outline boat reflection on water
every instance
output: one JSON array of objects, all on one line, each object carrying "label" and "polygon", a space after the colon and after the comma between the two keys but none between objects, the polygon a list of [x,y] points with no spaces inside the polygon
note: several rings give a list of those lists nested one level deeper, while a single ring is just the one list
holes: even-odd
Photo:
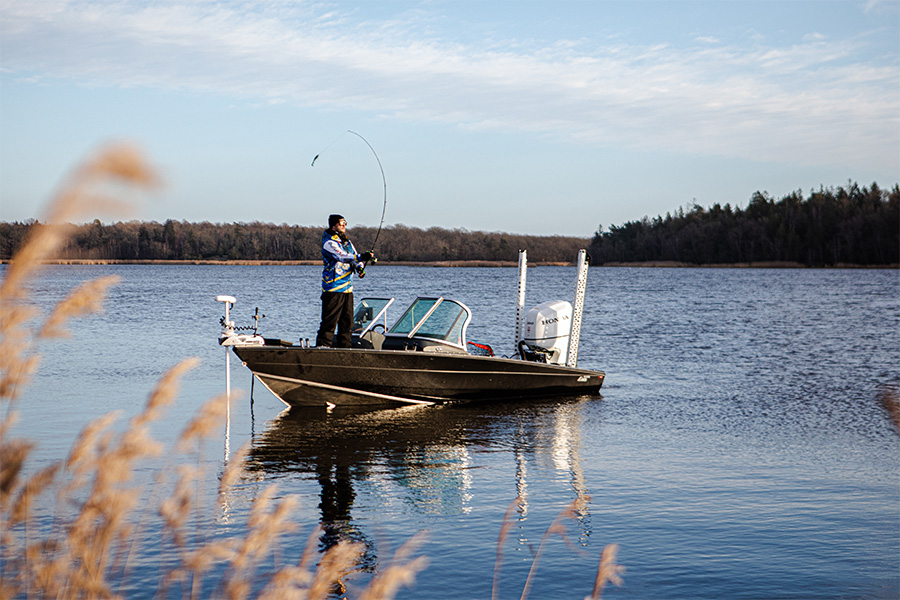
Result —
[{"label": "boat reflection on water", "polygon": [[[588,535],[587,488],[579,459],[581,410],[588,403],[597,401],[601,396],[584,396],[566,399],[538,400],[533,402],[453,404],[438,406],[413,406],[377,410],[345,407],[331,410],[293,407],[271,422],[263,433],[255,436],[245,465],[246,477],[294,476],[304,479],[315,478],[320,485],[321,550],[326,549],[343,540],[365,543],[367,550],[362,567],[367,570],[375,567],[374,547],[363,530],[353,514],[358,492],[373,493],[378,503],[398,500],[422,513],[441,516],[466,514],[479,504],[472,482],[482,453],[508,452],[516,464],[508,473],[508,499],[521,498],[519,518],[525,519],[528,509],[528,468],[562,471],[581,507],[577,517],[583,540]],[[495,497],[505,475],[493,473],[483,476],[494,480],[478,487]],[[368,499],[365,511],[382,510]]]}]

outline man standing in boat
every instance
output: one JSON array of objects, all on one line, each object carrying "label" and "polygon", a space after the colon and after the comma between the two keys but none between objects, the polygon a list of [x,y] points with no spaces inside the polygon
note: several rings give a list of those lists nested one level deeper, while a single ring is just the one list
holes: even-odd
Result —
[{"label": "man standing in boat", "polygon": [[[316,340],[316,346],[347,348],[351,346],[351,332],[353,317],[352,275],[355,270],[362,277],[364,273],[364,264],[375,257],[370,250],[359,255],[346,234],[346,221],[342,215],[331,214],[328,221],[330,227],[323,232],[322,245],[322,255],[324,265],[322,283],[322,308],[321,323]],[[335,326],[337,326],[337,339],[335,340]]]}]

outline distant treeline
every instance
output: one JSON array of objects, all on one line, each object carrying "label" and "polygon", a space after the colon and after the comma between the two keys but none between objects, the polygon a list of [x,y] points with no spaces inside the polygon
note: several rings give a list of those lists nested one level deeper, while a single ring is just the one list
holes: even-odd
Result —
[{"label": "distant treeline", "polygon": [[862,265],[895,265],[900,263],[900,188],[896,185],[888,192],[874,183],[868,188],[850,182],[846,187],[822,189],[812,192],[806,199],[799,190],[776,201],[767,194],[756,192],[745,210],[714,204],[709,210],[695,205],[664,217],[648,218],[598,230],[594,236],[589,250],[595,264],[618,262],[677,262],[701,265],[764,262],[792,262],[809,266]]},{"label": "distant treeline", "polygon": [[[109,260],[227,260],[270,261],[321,260],[321,240],[324,227],[279,225],[258,222],[225,224],[204,222],[192,223],[169,220],[164,223],[129,221],[106,225],[96,220],[91,224],[78,225],[60,257],[64,259]],[[384,227],[378,239],[375,253],[380,260],[425,262],[446,261],[516,261],[518,249],[528,249],[529,262],[573,262],[580,248],[586,248],[590,239],[559,236],[532,236],[430,228],[426,230],[400,225]],[[29,229],[38,223],[0,222],[0,259],[9,259],[25,238]],[[377,229],[370,227],[353,227],[347,232],[360,252],[371,248]]]},{"label": "distant treeline", "polygon": [[[518,249],[527,249],[530,263],[564,263],[574,261],[578,250],[588,246],[594,264],[644,262],[676,262],[700,265],[770,262],[798,263],[811,266],[900,264],[900,189],[896,184],[889,193],[873,183],[869,188],[850,183],[846,187],[821,189],[804,198],[799,190],[777,201],[765,193],[756,192],[745,209],[715,204],[707,210],[697,204],[670,214],[598,229],[592,240],[560,236],[535,236],[436,228],[423,229],[398,225],[383,228],[374,251],[381,260],[400,262],[473,261],[516,261]],[[169,220],[164,223],[129,221],[105,225],[98,221],[78,226],[60,258],[92,260],[224,260],[275,261],[320,260],[321,227],[262,223],[193,223]],[[0,223],[0,259],[10,259],[36,221]],[[371,227],[354,227],[348,233],[359,251],[370,249],[377,230]]]}]

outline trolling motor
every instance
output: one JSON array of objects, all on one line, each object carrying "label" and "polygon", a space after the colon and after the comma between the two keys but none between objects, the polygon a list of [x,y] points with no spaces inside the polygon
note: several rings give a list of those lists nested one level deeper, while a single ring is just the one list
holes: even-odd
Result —
[{"label": "trolling motor", "polygon": [[242,334],[237,332],[242,329],[251,329],[247,328],[236,327],[234,321],[230,320],[230,309],[237,300],[232,296],[224,295],[217,295],[216,301],[224,303],[224,317],[219,320],[222,327],[222,331],[218,340],[220,345],[225,346],[248,345],[265,345],[265,339],[257,333],[259,319],[265,316],[259,314],[258,307],[254,316],[253,334]]}]

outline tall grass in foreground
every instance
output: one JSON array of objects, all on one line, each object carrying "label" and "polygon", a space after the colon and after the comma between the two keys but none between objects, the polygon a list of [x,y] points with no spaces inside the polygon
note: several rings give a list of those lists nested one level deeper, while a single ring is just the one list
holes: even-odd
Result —
[{"label": "tall grass in foreground", "polygon": [[[76,317],[100,312],[108,289],[118,279],[109,276],[80,284],[43,319],[29,302],[27,290],[43,263],[65,244],[68,223],[98,209],[121,208],[125,205],[100,195],[108,187],[124,184],[138,189],[152,186],[158,180],[135,149],[115,146],[100,153],[77,170],[52,205],[45,225],[33,228],[30,237],[8,267],[0,289],[0,597],[112,598],[127,595],[136,563],[143,561],[142,533],[154,507],[173,558],[169,567],[161,565],[155,596],[316,599],[345,594],[344,582],[354,574],[363,551],[362,544],[343,541],[321,554],[317,550],[321,527],[314,528],[297,563],[273,568],[281,562],[278,538],[299,528],[290,520],[296,497],[277,498],[277,487],[271,484],[254,500],[243,534],[229,538],[213,537],[202,525],[214,521],[197,489],[204,474],[199,466],[202,441],[222,429],[227,401],[223,396],[210,399],[184,427],[172,449],[166,450],[150,435],[150,428],[176,398],[181,377],[198,363],[196,359],[183,360],[165,373],[151,392],[142,411],[119,433],[114,429],[116,414],[108,414],[92,421],[79,433],[66,458],[30,474],[26,465],[34,443],[12,437],[18,399],[39,366],[38,345],[44,340],[67,336],[66,324]],[[422,536],[413,536],[358,594],[360,600],[392,599],[401,587],[413,584],[416,574],[426,567],[427,558],[415,555]],[[616,545],[604,548],[591,598],[599,598],[607,582],[620,584],[623,568],[615,564]],[[553,533],[565,537],[564,520],[574,515],[583,499],[567,507],[548,529],[534,558],[521,598],[527,598],[544,544]],[[166,467],[160,470],[150,491],[133,482],[137,466],[164,455]],[[219,483],[219,500],[239,478],[248,447],[243,447],[228,463]],[[496,598],[503,547],[518,500],[508,509],[500,530],[492,598]],[[40,499],[44,507],[51,498],[51,520],[36,518],[35,507]],[[170,482],[165,476],[172,471],[178,475]]]}]

